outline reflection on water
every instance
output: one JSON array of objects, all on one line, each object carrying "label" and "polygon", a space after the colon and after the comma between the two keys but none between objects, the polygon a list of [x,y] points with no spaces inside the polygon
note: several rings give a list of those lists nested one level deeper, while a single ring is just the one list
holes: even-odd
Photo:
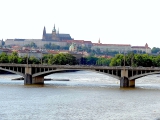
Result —
[{"label": "reflection on water", "polygon": [[17,75],[0,75],[0,120],[26,120],[30,119],[33,120],[37,119],[42,120],[75,120],[79,119],[86,120],[146,120],[155,120],[160,118],[160,94],[160,79],[159,75],[153,75],[140,78],[136,80],[136,88],[119,88],[119,80],[104,75],[91,72],[77,71],[79,72],[61,73],[56,73],[45,77],[59,80],[60,79],[68,79],[71,81],[45,81],[45,85],[23,85],[23,81],[19,80],[19,81],[12,80],[10,79],[20,77]]}]

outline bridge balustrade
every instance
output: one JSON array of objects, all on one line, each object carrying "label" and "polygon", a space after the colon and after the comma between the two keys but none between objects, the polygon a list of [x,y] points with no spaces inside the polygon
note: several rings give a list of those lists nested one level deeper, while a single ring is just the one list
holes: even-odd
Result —
[{"label": "bridge balustrade", "polygon": [[113,67],[105,66],[97,66],[79,65],[50,65],[24,64],[0,64],[0,69],[6,71],[14,73],[20,75],[24,77],[24,84],[44,84],[44,76],[54,73],[62,71],[73,70],[89,70],[105,74],[120,80],[120,87],[135,87],[135,80],[138,78],[148,75],[160,73],[160,68],[158,67],[142,67],[118,66]]}]

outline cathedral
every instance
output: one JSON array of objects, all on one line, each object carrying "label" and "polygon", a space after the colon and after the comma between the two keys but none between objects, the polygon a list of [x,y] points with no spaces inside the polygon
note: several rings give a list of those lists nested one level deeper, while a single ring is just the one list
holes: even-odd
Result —
[{"label": "cathedral", "polygon": [[46,33],[46,29],[44,26],[42,40],[45,41],[54,41],[52,40],[57,41],[69,40],[73,40],[70,35],[71,34],[60,34],[58,29],[56,32],[55,24],[52,31],[52,33]]}]

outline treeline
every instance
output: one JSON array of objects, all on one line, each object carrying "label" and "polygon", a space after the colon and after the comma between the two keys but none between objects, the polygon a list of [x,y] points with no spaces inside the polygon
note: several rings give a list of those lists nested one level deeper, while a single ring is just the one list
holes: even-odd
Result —
[{"label": "treeline", "polygon": [[138,67],[138,66],[149,67],[153,66],[154,67],[160,67],[160,55],[156,56],[147,54],[139,54],[129,53],[125,55],[123,54],[117,54],[112,58],[102,58],[90,57],[82,58],[81,63],[82,64],[88,65],[92,65],[109,66],[125,66],[123,65],[127,66]]},{"label": "treeline", "polygon": [[24,64],[28,64],[26,63],[31,64],[39,64],[40,62],[40,60],[36,58],[31,56],[32,57],[23,56],[25,57],[19,57],[17,52],[13,52],[9,55],[3,52],[0,54],[0,63],[13,63]]},{"label": "treeline", "polygon": [[156,67],[160,67],[160,55],[156,56],[147,54],[140,54],[128,53],[130,54],[122,55],[124,54],[119,54],[115,55],[115,57],[111,59],[110,67],[111,66],[125,66],[123,65],[127,66],[138,67],[138,66],[149,67],[153,66]]},{"label": "treeline", "polygon": [[87,57],[83,57],[80,59],[76,59],[76,57],[70,54],[66,53],[67,54],[61,53],[56,55],[48,54],[44,55],[41,60],[32,56],[28,57],[27,56],[21,57],[19,57],[17,52],[13,52],[9,55],[8,55],[5,53],[1,53],[0,56],[0,63],[8,63],[27,64],[45,64],[54,65],[52,64],[59,65],[67,65],[65,64],[74,65],[89,65],[108,66],[128,66],[139,67],[137,66],[149,67],[153,66],[156,67],[160,67],[160,55],[157,56],[145,54],[138,54],[130,53],[125,55],[123,54],[116,54],[115,57],[111,58],[100,58],[92,56]]},{"label": "treeline", "polygon": [[70,54],[67,53],[63,54],[65,53],[60,53],[56,55],[51,54],[47,54],[42,57],[42,59],[39,59],[33,56],[31,56],[27,57],[27,55],[23,57],[19,57],[17,52],[13,52],[9,55],[5,53],[1,53],[0,56],[0,63],[9,63],[26,64],[45,64],[54,65],[52,64],[59,65],[67,65],[65,64],[74,65],[80,65],[78,64],[83,65],[105,65],[109,66],[111,59],[101,58],[99,58],[91,56],[87,57],[83,57],[80,59],[76,59],[76,57]]},{"label": "treeline", "polygon": [[64,65],[68,64],[73,65],[78,64],[78,61],[76,59],[76,57],[75,57],[70,54],[65,54],[61,53],[53,56],[52,54],[48,54],[43,56],[42,59],[39,59],[33,56],[27,57],[27,55],[23,57],[19,57],[17,52],[13,52],[9,55],[8,55],[5,53],[1,53],[0,56],[0,63],[10,63],[25,64],[48,64],[53,65],[51,64]]}]

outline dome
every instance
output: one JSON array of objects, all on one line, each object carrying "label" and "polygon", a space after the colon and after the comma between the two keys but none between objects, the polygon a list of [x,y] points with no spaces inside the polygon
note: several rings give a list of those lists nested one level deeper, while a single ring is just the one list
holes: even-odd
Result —
[{"label": "dome", "polygon": [[76,51],[76,49],[77,51],[76,44],[72,43],[70,47],[69,46],[69,51]]}]

